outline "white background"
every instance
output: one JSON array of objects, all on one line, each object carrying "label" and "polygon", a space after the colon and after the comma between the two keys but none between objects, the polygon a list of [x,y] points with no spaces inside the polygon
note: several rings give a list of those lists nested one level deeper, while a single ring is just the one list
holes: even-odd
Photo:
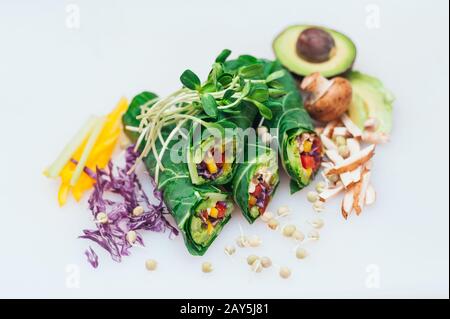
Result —
[{"label": "white background", "polygon": [[[449,170],[448,144],[449,90],[448,1],[286,1],[86,1],[3,1],[0,5],[0,128],[2,144],[0,162],[2,173],[0,180],[0,297],[125,297],[150,298],[173,297],[221,298],[240,297],[250,298],[377,297],[449,297],[449,291]],[[99,248],[100,268],[93,270],[82,255],[89,242],[77,239],[82,229],[93,226],[85,201],[78,205],[71,202],[61,210],[56,203],[57,182],[45,179],[41,172],[90,114],[104,114],[110,111],[121,96],[131,97],[142,90],[152,90],[164,95],[179,87],[179,74],[188,67],[204,77],[214,57],[224,48],[231,48],[235,55],[246,53],[273,59],[271,41],[286,25],[312,23],[326,25],[345,32],[355,41],[359,51],[355,68],[381,78],[397,97],[394,113],[395,125],[391,143],[377,149],[373,178],[379,200],[359,217],[353,216],[346,222],[340,215],[337,201],[330,204],[322,215],[326,223],[319,242],[305,244],[311,255],[304,261],[295,260],[294,244],[258,222],[250,228],[238,213],[204,257],[188,256],[180,237],[171,241],[163,234],[148,233],[144,236],[148,247],[134,249],[132,256],[117,265]],[[287,203],[294,213],[281,223],[294,222],[305,232],[309,230],[306,221],[316,216],[305,198],[306,190],[289,197],[285,177],[270,210]],[[288,265],[294,273],[289,280],[280,279],[275,267],[260,274],[250,273],[244,259],[251,253],[270,256],[277,265]],[[264,240],[261,248],[241,250],[231,260],[223,252],[224,245],[234,242],[239,233],[239,223],[247,234],[257,234]],[[67,6],[71,2],[80,8],[80,29],[71,29],[66,26]],[[158,271],[150,273],[144,269],[144,260],[154,257],[159,263]],[[202,261],[211,261],[216,269],[211,275],[200,272]],[[372,275],[379,275],[379,288],[371,288],[365,284]],[[379,12],[379,26],[366,22]],[[72,284],[79,274],[78,288]]]}]

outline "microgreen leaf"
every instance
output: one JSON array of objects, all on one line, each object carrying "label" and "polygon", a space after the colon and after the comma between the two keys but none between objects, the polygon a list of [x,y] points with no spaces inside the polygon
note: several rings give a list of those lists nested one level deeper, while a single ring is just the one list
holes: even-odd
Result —
[{"label": "microgreen leaf", "polygon": [[195,73],[188,69],[184,71],[180,78],[180,80],[185,87],[190,89],[193,90],[198,90],[200,87],[201,83],[199,78]]},{"label": "microgreen leaf", "polygon": [[245,66],[239,69],[239,75],[244,78],[252,78],[259,77],[263,76],[264,70],[264,69],[262,64],[253,64],[251,65]]},{"label": "microgreen leaf", "polygon": [[258,60],[258,59],[250,55],[242,55],[238,57],[238,60],[244,62],[248,64],[253,64],[257,62]]},{"label": "microgreen leaf", "polygon": [[279,89],[281,89],[279,90],[284,89],[284,85],[278,81],[277,80],[273,80],[275,81],[271,81],[268,85],[272,88]]},{"label": "microgreen leaf", "polygon": [[243,82],[245,83],[243,87],[243,89],[241,93],[244,97],[248,95],[250,93],[251,89],[251,83],[249,82],[245,82],[247,83]]},{"label": "microgreen leaf", "polygon": [[249,98],[256,101],[260,102],[264,102],[268,100],[269,96],[269,93],[268,88],[266,85],[262,84],[254,84],[249,95]]},{"label": "microgreen leaf", "polygon": [[266,83],[268,83],[276,80],[281,78],[285,75],[285,71],[283,70],[279,70],[270,74],[266,79]]},{"label": "microgreen leaf", "polygon": [[232,52],[228,49],[224,49],[217,57],[215,61],[215,62],[220,63],[224,63],[230,55],[231,53]]},{"label": "microgreen leaf", "polygon": [[274,97],[275,98],[283,96],[287,94],[287,92],[285,90],[269,88],[268,90],[270,97]]},{"label": "microgreen leaf", "polygon": [[218,77],[217,81],[222,85],[225,87],[229,85],[232,81],[233,79],[233,75],[228,73],[224,73]]},{"label": "microgreen leaf", "polygon": [[191,102],[193,103],[191,104],[194,109],[198,110],[202,110],[202,104],[200,102],[196,101],[193,101],[195,102]]},{"label": "microgreen leaf", "polygon": [[202,92],[200,93],[209,93],[216,92],[217,88],[215,84],[216,83],[208,82],[207,83],[203,85],[200,91]]},{"label": "microgreen leaf", "polygon": [[247,98],[243,100],[245,100],[252,103],[253,104],[258,108],[259,112],[264,118],[269,120],[273,118],[272,117],[273,115],[271,110],[267,106],[262,103],[255,100],[249,99]]},{"label": "microgreen leaf", "polygon": [[207,128],[219,130],[222,135],[226,134],[225,133],[225,130],[220,124],[212,122],[208,122],[205,126]]},{"label": "microgreen leaf", "polygon": [[242,111],[240,110],[229,109],[225,109],[223,110],[222,111],[222,112],[232,114],[234,115],[241,114]]},{"label": "microgreen leaf", "polygon": [[201,96],[201,101],[203,109],[208,116],[213,118],[217,118],[218,112],[217,103],[213,96],[209,94],[205,94]]},{"label": "microgreen leaf", "polygon": [[231,89],[230,89],[228,90],[227,90],[223,96],[224,101],[225,100],[227,100],[231,99],[236,92],[237,91],[235,91]]},{"label": "microgreen leaf", "polygon": [[218,63],[214,63],[210,72],[208,76],[208,81],[215,82],[216,82],[218,78],[222,73],[223,75],[223,69],[222,64]]}]

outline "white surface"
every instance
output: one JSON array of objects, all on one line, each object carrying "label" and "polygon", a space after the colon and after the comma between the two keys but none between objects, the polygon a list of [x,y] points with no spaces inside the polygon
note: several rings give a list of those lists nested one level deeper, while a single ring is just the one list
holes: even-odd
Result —
[{"label": "white surface", "polygon": [[[1,226],[0,239],[0,297],[135,297],[140,298],[181,297],[252,297],[299,298],[322,297],[449,297],[449,205],[448,190],[449,163],[448,134],[449,100],[448,1],[244,1],[49,1],[10,1],[0,3],[0,130],[2,138],[0,193]],[[295,260],[292,243],[258,223],[251,227],[237,214],[203,258],[188,256],[180,237],[170,242],[165,235],[150,233],[144,235],[148,248],[135,249],[132,256],[117,265],[99,248],[100,268],[94,271],[86,262],[83,252],[89,243],[76,238],[83,228],[92,226],[86,203],[58,208],[56,201],[57,183],[44,178],[41,173],[90,113],[106,114],[123,95],[130,97],[146,88],[164,94],[179,86],[178,76],[188,66],[204,77],[212,60],[222,48],[231,48],[235,54],[248,53],[272,59],[271,40],[285,26],[298,23],[313,23],[327,25],[348,34],[357,44],[359,52],[355,68],[379,77],[396,95],[394,131],[391,144],[377,148],[373,178],[379,200],[358,218],[353,215],[347,222],[341,218],[336,200],[322,215],[326,223],[321,240],[306,246],[311,255],[304,261]],[[253,250],[239,250],[233,261],[224,255],[223,246],[233,242],[239,233],[239,223],[247,234],[257,234],[263,238],[263,245],[253,252],[272,257],[276,264],[290,266],[294,273],[288,281],[280,279],[274,268],[257,275],[250,272],[243,259]],[[270,209],[287,203],[295,213],[283,222],[292,221],[301,226],[316,215],[305,200],[306,190],[290,197],[285,178]],[[69,2],[79,5],[81,16],[79,29],[66,28],[66,6]],[[377,8],[380,14],[380,28],[367,28],[368,12]],[[372,270],[379,271],[380,288],[367,288],[366,281]],[[160,263],[157,271],[149,274],[144,267],[145,258],[155,258]],[[207,276],[200,271],[201,261],[212,261],[216,270]],[[70,282],[79,273],[79,288],[71,288]]]}]

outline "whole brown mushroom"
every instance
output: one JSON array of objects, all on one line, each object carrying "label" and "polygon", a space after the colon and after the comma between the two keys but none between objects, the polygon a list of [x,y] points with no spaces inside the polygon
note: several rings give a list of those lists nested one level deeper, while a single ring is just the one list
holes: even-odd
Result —
[{"label": "whole brown mushroom", "polygon": [[304,96],[305,107],[309,114],[316,120],[323,122],[328,122],[339,118],[342,114],[346,112],[350,105],[352,98],[352,87],[350,83],[346,78],[338,77],[328,80],[319,73],[313,73],[303,79],[300,88]]}]

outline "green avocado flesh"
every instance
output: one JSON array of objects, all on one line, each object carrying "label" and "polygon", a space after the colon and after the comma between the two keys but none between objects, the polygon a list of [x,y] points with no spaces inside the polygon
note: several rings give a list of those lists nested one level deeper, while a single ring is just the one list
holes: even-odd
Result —
[{"label": "green avocado flesh", "polygon": [[381,81],[374,77],[356,71],[350,73],[347,77],[351,83],[353,91],[353,96],[351,104],[348,111],[349,115],[353,122],[363,129],[365,122],[369,119],[377,119],[377,126],[374,132],[389,134],[392,128],[392,105],[394,101],[393,95],[384,86]]},{"label": "green avocado flesh", "polygon": [[303,132],[305,131],[301,130],[293,134],[292,134],[288,141],[287,149],[287,153],[288,157],[291,167],[300,183],[303,185],[308,185],[310,181],[310,176],[306,175],[306,170],[302,167],[300,154],[297,139]]},{"label": "green avocado flesh", "polygon": [[[319,72],[325,77],[332,77],[350,70],[356,57],[356,47],[352,41],[346,36],[336,31],[327,28],[304,25],[298,25],[289,27],[280,33],[273,42],[273,50],[278,60],[291,72],[301,76],[307,76],[315,72]],[[322,29],[330,34],[334,40],[335,44],[335,53],[329,60],[319,63],[309,62],[297,54],[297,41],[301,33],[305,30],[312,27]]]},{"label": "green avocado flesh", "polygon": [[219,222],[211,233],[208,233],[208,230],[202,226],[202,221],[198,214],[203,210],[210,208],[215,207],[218,201],[225,201],[227,204],[227,209],[224,220],[226,219],[226,216],[230,215],[233,209],[233,203],[229,200],[228,200],[226,195],[217,193],[213,193],[208,195],[208,199],[201,202],[196,208],[195,213],[192,217],[190,221],[190,232],[191,236],[195,243],[202,246],[207,247],[210,243],[215,237],[217,233],[221,228]]}]

